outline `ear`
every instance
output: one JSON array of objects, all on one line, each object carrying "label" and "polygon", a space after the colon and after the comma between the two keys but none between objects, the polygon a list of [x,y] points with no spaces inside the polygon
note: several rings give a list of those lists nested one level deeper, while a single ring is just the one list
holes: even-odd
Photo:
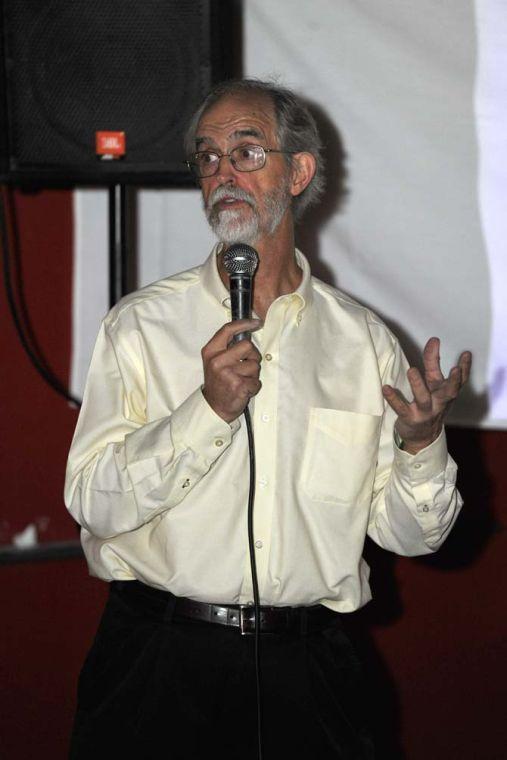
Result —
[{"label": "ear", "polygon": [[292,154],[292,172],[291,195],[296,196],[301,194],[311,181],[315,174],[316,170],[316,159],[311,153],[305,152]]}]

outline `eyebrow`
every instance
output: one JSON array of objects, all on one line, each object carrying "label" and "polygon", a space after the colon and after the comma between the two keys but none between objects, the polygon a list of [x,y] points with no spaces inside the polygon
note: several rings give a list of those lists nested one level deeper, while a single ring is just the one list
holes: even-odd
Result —
[{"label": "eyebrow", "polygon": [[[243,137],[254,137],[260,139],[265,139],[265,136],[263,132],[253,127],[250,127],[242,129],[236,130],[228,137],[234,140],[239,139]],[[211,146],[215,145],[213,139],[205,136],[197,136],[195,142],[197,150],[202,144],[208,144]]]}]

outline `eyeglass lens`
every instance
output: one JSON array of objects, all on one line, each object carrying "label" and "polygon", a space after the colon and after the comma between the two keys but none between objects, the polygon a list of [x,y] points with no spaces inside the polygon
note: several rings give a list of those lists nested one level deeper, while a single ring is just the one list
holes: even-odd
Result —
[{"label": "eyeglass lens", "polygon": [[194,171],[198,177],[206,177],[214,175],[218,170],[221,158],[227,155],[229,157],[232,164],[238,171],[254,171],[263,167],[265,162],[265,150],[260,146],[250,145],[236,147],[228,154],[220,154],[210,151],[202,151],[194,154],[193,159],[190,163]]}]

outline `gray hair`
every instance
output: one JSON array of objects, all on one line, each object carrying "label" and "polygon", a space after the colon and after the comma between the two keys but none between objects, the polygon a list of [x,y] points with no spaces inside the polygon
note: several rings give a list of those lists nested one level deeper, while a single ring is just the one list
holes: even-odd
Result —
[{"label": "gray hair", "polygon": [[[184,148],[187,156],[195,151],[195,139],[199,122],[203,114],[220,99],[226,96],[251,93],[265,95],[273,103],[277,125],[277,133],[280,149],[295,152],[307,152],[312,154],[316,161],[316,171],[312,180],[301,194],[293,198],[293,213],[296,220],[300,218],[308,206],[315,204],[321,198],[325,185],[324,162],[322,154],[323,148],[315,120],[303,100],[289,89],[279,87],[276,83],[249,78],[228,80],[217,85],[206,97],[192,117],[184,136]],[[289,165],[293,162],[290,153],[285,156]]]}]

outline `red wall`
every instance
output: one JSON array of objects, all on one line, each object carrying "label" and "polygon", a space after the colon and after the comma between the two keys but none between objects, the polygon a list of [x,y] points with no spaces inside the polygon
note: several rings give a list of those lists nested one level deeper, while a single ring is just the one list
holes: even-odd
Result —
[{"label": "red wall", "polygon": [[[62,507],[62,486],[67,452],[78,413],[40,378],[22,349],[7,307],[4,287],[2,287],[0,301],[1,338],[0,349],[0,392],[1,416],[0,455],[2,479],[2,506],[0,522],[0,543],[7,543],[31,522],[36,523],[42,541],[76,538],[76,531]],[[11,245],[15,250],[16,230],[19,234],[19,249],[24,296],[34,334],[41,350],[55,374],[66,384],[69,372],[71,327],[71,302],[72,198],[69,192],[46,191],[38,194],[15,194],[15,216],[9,215],[9,221],[18,220],[17,228],[11,229]],[[14,280],[15,266],[11,259]]]},{"label": "red wall", "polygon": [[[507,433],[449,430],[450,447],[461,468],[459,484],[467,505],[445,547],[432,558],[402,560],[368,545],[375,598],[353,623],[372,678],[371,699],[376,708],[380,758],[415,760],[467,760],[504,758],[507,739],[504,716],[507,651],[505,594],[507,542],[502,511],[507,490]],[[5,565],[1,567],[0,602],[2,613],[0,657],[0,756],[13,760],[65,758],[78,670],[93,635],[106,593],[105,584],[89,578],[82,559]],[[73,537],[76,529],[65,512],[61,494],[66,456],[77,413],[40,380],[21,350],[6,309],[4,296],[0,298],[1,342],[0,404],[2,409],[1,464],[2,500],[0,540],[4,541],[34,520],[44,541]],[[55,371],[64,380],[68,374],[70,335],[70,297],[72,226],[70,193],[47,191],[31,196],[17,194],[26,297],[39,342]]]}]

